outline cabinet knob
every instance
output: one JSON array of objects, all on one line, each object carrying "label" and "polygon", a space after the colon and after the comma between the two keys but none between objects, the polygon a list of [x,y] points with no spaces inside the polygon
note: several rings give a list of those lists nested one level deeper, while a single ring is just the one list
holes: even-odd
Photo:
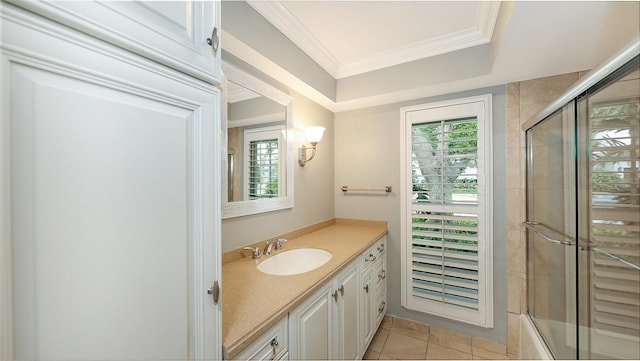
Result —
[{"label": "cabinet knob", "polygon": [[367,294],[368,292],[369,294],[369,285],[368,284],[364,286],[364,288]]},{"label": "cabinet knob", "polygon": [[374,261],[376,260],[376,256],[374,256],[374,255],[370,253],[365,259],[365,261]]},{"label": "cabinet knob", "polygon": [[344,285],[340,285],[342,286],[337,290],[339,290],[341,295],[343,296],[344,294]]},{"label": "cabinet knob", "polygon": [[379,314],[383,312],[386,306],[386,302],[383,301],[381,305],[378,310],[378,312]]},{"label": "cabinet knob", "polygon": [[332,296],[335,300],[336,303],[338,300],[338,292],[336,289],[332,295]]},{"label": "cabinet knob", "polygon": [[384,252],[385,246],[383,242],[378,248],[377,246],[377,250],[381,253]]},{"label": "cabinet knob", "polygon": [[217,27],[214,27],[212,31],[211,37],[206,39],[208,46],[209,44],[212,48],[214,55],[217,53],[219,46],[219,38],[218,31]]},{"label": "cabinet knob", "polygon": [[378,274],[378,279],[381,280],[386,278],[386,271],[383,269],[381,272],[381,274]]}]

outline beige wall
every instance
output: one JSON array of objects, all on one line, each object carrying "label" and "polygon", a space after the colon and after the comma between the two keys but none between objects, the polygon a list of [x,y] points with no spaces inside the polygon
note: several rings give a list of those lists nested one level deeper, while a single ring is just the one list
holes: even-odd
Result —
[{"label": "beige wall", "polygon": [[327,128],[322,140],[318,145],[317,156],[303,168],[297,166],[297,145],[294,156],[294,208],[229,219],[222,221],[222,250],[226,251],[268,238],[298,228],[330,218],[334,218],[334,129],[333,125],[334,117],[333,113],[302,96],[294,93],[293,98],[293,105],[294,127],[299,128],[310,125],[321,125]]},{"label": "beige wall", "polygon": [[508,328],[507,343],[507,350],[509,354],[515,355],[519,354],[519,314],[527,312],[526,285],[526,236],[522,222],[526,221],[525,204],[525,137],[520,125],[527,122],[562,94],[582,76],[584,72],[567,74],[507,84],[507,245],[508,263],[507,324]]}]

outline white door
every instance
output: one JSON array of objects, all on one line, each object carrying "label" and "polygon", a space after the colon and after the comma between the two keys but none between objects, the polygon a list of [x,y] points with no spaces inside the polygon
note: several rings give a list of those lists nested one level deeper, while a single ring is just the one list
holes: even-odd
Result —
[{"label": "white door", "polygon": [[0,302],[3,359],[128,360],[157,360],[216,359],[220,357],[220,308],[206,292],[219,275],[219,170],[218,163],[219,91],[183,75],[54,24],[28,16],[6,4],[0,6],[4,16],[0,64],[2,85],[0,133],[3,145],[0,160],[2,175],[2,230],[0,278],[3,286]]},{"label": "white door", "polygon": [[289,357],[293,360],[325,360],[332,359],[334,347],[333,339],[335,330],[332,323],[334,306],[335,301],[332,295],[334,291],[331,283],[324,287],[313,296],[311,297],[290,314],[290,344]]}]

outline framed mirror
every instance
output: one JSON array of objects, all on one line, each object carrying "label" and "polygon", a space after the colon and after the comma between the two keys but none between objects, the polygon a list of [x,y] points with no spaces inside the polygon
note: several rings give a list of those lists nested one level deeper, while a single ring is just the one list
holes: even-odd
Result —
[{"label": "framed mirror", "polygon": [[222,219],[231,218],[293,207],[293,139],[292,98],[287,94],[277,89],[231,64],[223,61],[222,66],[224,76],[222,98],[222,165]]}]

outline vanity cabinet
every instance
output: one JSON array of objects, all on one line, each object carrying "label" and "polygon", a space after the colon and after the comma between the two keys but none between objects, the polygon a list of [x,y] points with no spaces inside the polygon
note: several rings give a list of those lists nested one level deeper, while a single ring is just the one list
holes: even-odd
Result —
[{"label": "vanity cabinet", "polygon": [[220,1],[41,1],[8,0],[15,5],[19,6],[102,40],[209,83],[220,84],[220,55],[219,40],[220,18]]},{"label": "vanity cabinet", "polygon": [[386,240],[385,236],[362,254],[362,285],[361,290],[362,296],[360,320],[361,329],[359,342],[362,354],[365,352],[372,340],[386,312],[386,254],[385,250]]},{"label": "vanity cabinet", "polygon": [[360,287],[360,261],[354,261],[342,272],[289,314],[289,329],[291,337],[289,357],[295,360],[324,359],[358,359],[360,355],[358,338],[359,330],[360,295],[358,291]]},{"label": "vanity cabinet", "polygon": [[286,317],[266,332],[257,340],[239,354],[235,359],[240,360],[288,360],[288,326],[287,319]]}]

